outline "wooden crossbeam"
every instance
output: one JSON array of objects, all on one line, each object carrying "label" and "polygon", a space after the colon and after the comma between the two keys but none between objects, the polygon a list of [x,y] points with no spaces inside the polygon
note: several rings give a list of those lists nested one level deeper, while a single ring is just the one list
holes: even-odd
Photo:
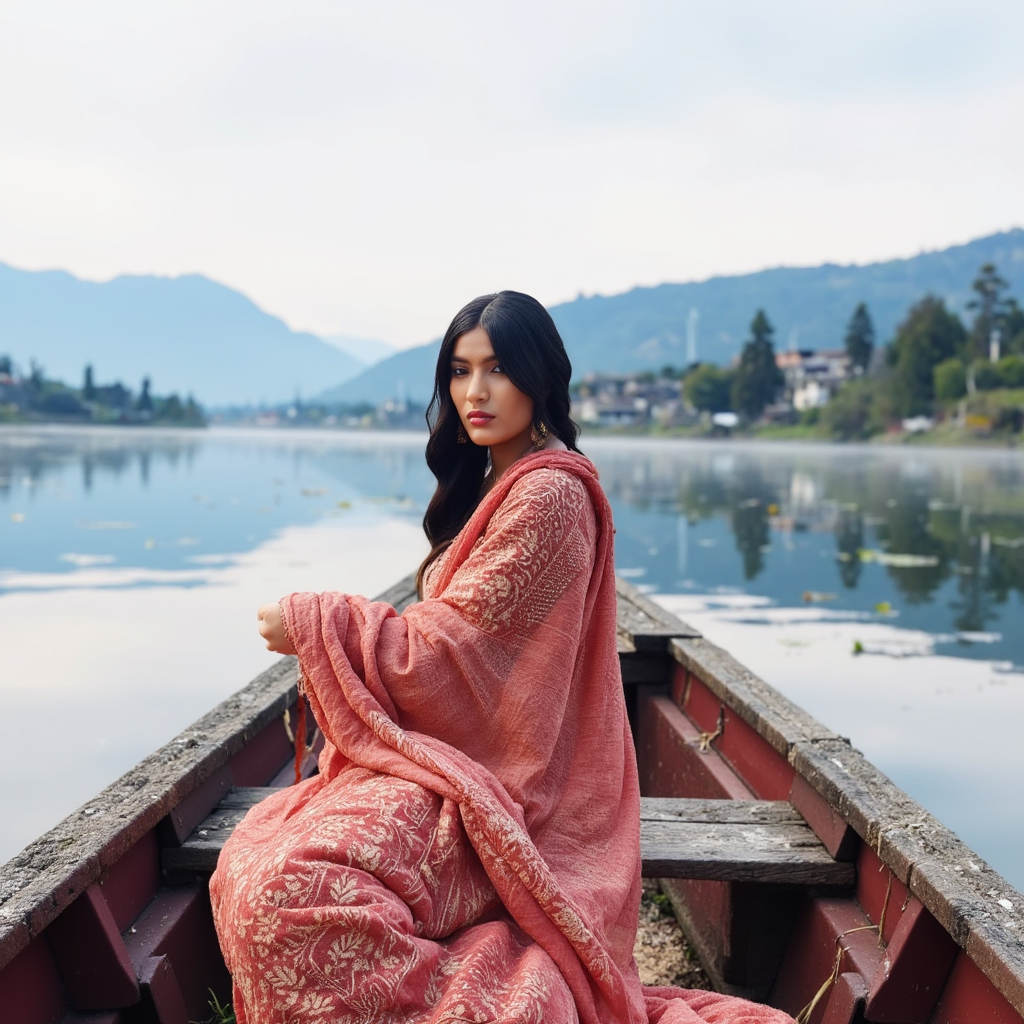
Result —
[{"label": "wooden crossbeam", "polygon": [[[854,865],[835,861],[797,812],[786,801],[755,801],[647,798],[641,799],[641,852],[644,877],[711,879],[724,881],[849,886],[854,882]],[[163,865],[166,871],[212,873],[228,836],[250,808],[277,789],[249,787],[233,789],[180,846],[163,850]]]},{"label": "wooden crossbeam", "polygon": [[642,798],[640,830],[644,877],[703,879],[742,882],[851,886],[856,878],[854,864],[835,861],[798,812],[787,801],[767,801]]}]

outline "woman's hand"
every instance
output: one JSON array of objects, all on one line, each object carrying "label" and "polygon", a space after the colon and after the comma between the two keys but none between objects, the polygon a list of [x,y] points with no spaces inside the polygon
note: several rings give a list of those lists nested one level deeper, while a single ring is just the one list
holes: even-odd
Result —
[{"label": "woman's hand", "polygon": [[288,655],[297,653],[286,633],[279,603],[275,602],[261,606],[257,613],[260,634],[266,642],[267,650]]}]

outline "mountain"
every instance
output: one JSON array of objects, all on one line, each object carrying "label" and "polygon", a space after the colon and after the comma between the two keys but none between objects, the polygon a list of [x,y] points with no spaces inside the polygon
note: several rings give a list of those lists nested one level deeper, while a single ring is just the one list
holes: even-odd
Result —
[{"label": "mountain", "polygon": [[324,381],[343,381],[357,375],[366,365],[311,334],[292,331],[283,321],[264,312],[241,293],[197,274],[178,277],[122,276],[105,283],[83,281],[64,271],[27,272],[0,263],[0,354],[10,355],[26,372],[32,359],[41,364],[47,376],[76,386],[82,380],[85,364],[91,364],[98,384],[119,380],[137,392],[144,376],[150,376],[154,392],[190,394],[206,406],[285,401],[323,389]]},{"label": "mountain", "polygon": [[382,340],[341,334],[335,335],[323,335],[323,340],[344,352],[360,363],[365,367],[371,366],[395,354],[399,350]]},{"label": "mountain", "polygon": [[429,401],[432,391],[440,338],[430,343],[401,351],[366,370],[356,378],[313,396],[320,402],[354,405],[365,402],[376,405],[393,398],[408,400],[425,407]]},{"label": "mountain", "polygon": [[[659,369],[667,364],[682,366],[688,364],[687,331],[691,310],[697,310],[697,356],[701,361],[727,364],[741,349],[757,309],[764,309],[775,330],[775,348],[841,348],[847,324],[858,302],[865,301],[874,321],[879,345],[889,340],[910,306],[928,292],[938,295],[964,317],[972,283],[982,263],[995,263],[1018,299],[1024,301],[1024,229],[1019,228],[914,257],[857,266],[824,265],[810,268],[777,268],[749,274],[634,289],[618,295],[584,297],[550,308],[572,360],[575,380],[592,371],[616,373]],[[408,399],[423,403],[429,398],[439,341],[401,352],[321,396],[332,401],[377,403],[399,395],[399,381]]]}]

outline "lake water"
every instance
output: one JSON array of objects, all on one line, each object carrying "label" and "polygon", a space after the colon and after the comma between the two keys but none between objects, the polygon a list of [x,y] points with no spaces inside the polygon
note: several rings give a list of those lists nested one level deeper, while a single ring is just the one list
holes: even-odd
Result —
[{"label": "lake water", "polygon": [[[1024,775],[1024,607],[1024,457],[1011,453],[585,439],[582,445],[598,465],[616,517],[617,568],[855,745],[1017,885],[1024,888],[1024,812],[1015,785]],[[0,718],[0,861],[5,859],[272,662],[255,632],[255,607],[296,588],[376,593],[410,571],[426,551],[419,520],[434,483],[422,460],[423,435],[209,430],[204,432],[5,428],[0,431]]]}]

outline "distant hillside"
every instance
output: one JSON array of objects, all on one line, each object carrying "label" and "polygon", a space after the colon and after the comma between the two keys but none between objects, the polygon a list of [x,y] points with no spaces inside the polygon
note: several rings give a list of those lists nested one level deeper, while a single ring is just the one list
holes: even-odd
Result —
[{"label": "distant hillside", "polygon": [[[697,356],[702,361],[727,364],[741,348],[756,310],[763,307],[776,330],[776,348],[841,348],[847,323],[858,301],[867,302],[881,343],[889,340],[908,307],[928,292],[939,295],[963,316],[972,281],[982,263],[995,262],[1017,298],[1024,301],[1024,230],[1019,228],[940,251],[909,258],[859,266],[826,265],[812,268],[779,268],[746,275],[713,278],[706,281],[635,289],[619,295],[581,298],[550,309],[566,343],[577,379],[588,371],[627,372],[687,364],[687,325],[691,309],[697,310]],[[399,353],[322,396],[333,401],[377,403],[398,395],[400,380],[407,398],[424,403],[429,396],[438,341]]]},{"label": "distant hillside", "polygon": [[379,339],[339,334],[337,335],[322,335],[323,340],[344,352],[360,363],[365,367],[371,366],[395,354],[399,349]]},{"label": "distant hillside", "polygon": [[0,263],[0,354],[9,354],[26,372],[31,359],[41,364],[49,377],[80,385],[85,365],[91,362],[97,382],[106,383],[119,379],[136,392],[144,375],[150,377],[155,392],[192,394],[206,406],[282,401],[321,390],[325,381],[343,381],[356,375],[365,365],[311,334],[291,331],[282,320],[265,313],[241,293],[196,274],[181,277],[123,276],[104,283],[87,282],[61,271],[34,272],[18,270]]},{"label": "distant hillside", "polygon": [[430,343],[401,351],[369,368],[355,378],[314,396],[318,401],[353,405],[365,402],[376,405],[392,398],[401,398],[423,406],[429,402],[432,391],[440,338]]}]

